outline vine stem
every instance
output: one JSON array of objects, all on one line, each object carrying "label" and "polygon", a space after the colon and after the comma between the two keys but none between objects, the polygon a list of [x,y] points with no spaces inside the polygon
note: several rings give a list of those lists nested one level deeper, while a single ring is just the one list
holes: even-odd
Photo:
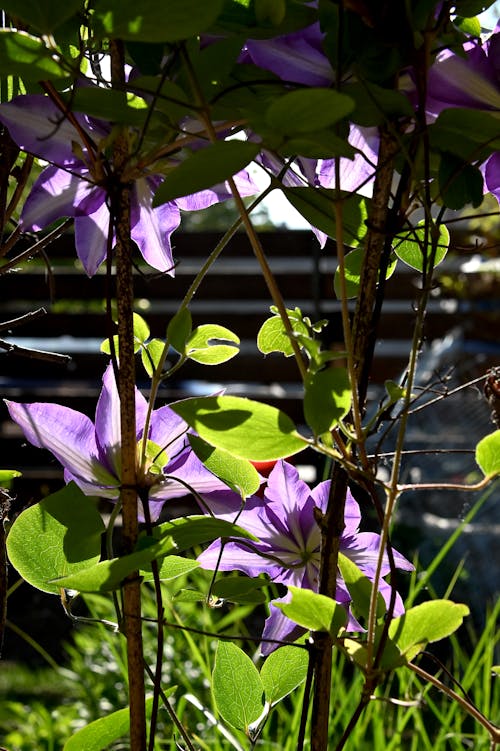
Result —
[{"label": "vine stem", "polygon": [[[111,197],[111,208],[115,223],[116,247],[116,284],[119,352],[118,389],[120,400],[121,440],[121,494],[123,529],[123,545],[126,554],[134,550],[138,536],[138,509],[136,455],[137,447],[135,412],[135,365],[133,341],[133,281],[131,256],[132,246],[130,235],[130,186],[122,184],[119,178],[123,173],[128,157],[128,145],[125,133],[119,133],[115,141],[113,157],[114,174],[118,179]],[[132,751],[146,751],[146,723],[141,610],[141,584],[138,572],[132,572],[126,579],[123,586],[123,618],[122,627],[126,637],[129,690],[130,731],[130,743]],[[111,40],[110,44],[112,80],[124,84],[124,51],[121,41]]]}]

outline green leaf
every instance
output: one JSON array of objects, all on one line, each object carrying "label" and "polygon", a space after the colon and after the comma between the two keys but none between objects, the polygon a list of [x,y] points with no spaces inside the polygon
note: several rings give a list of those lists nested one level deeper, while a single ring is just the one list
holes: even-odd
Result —
[{"label": "green leaf", "polygon": [[[289,201],[310,224],[324,232],[330,237],[335,238],[336,228],[334,209],[335,190],[319,189],[313,187],[295,188],[289,188],[280,185],[282,191]],[[367,217],[366,199],[360,196],[350,195],[342,198],[343,212],[343,232],[346,243],[353,246],[358,245],[366,234],[367,228],[365,221]]]},{"label": "green leaf", "polygon": [[486,477],[492,477],[500,473],[500,430],[496,430],[482,439],[476,446],[475,458],[477,463]]},{"label": "green leaf", "polygon": [[257,539],[253,535],[232,522],[205,515],[198,515],[178,518],[162,524],[154,528],[154,535],[159,538],[170,537],[175,543],[177,552],[181,552],[201,544],[212,541],[221,537],[242,537],[253,540]]},{"label": "green leaf", "polygon": [[237,346],[240,342],[239,337],[227,328],[223,326],[215,324],[206,324],[195,328],[186,343],[185,353],[190,359],[203,364],[211,365],[220,364],[233,358],[239,352],[239,348],[233,344],[223,344],[215,343],[220,341],[229,342],[234,342]]},{"label": "green leaf", "polygon": [[[343,554],[339,552],[338,563],[338,567],[343,578],[352,600],[352,607],[356,616],[362,618],[366,621],[368,617],[371,595],[373,584],[363,573],[353,561]],[[382,616],[386,611],[386,607],[382,595],[378,592],[377,599],[377,616]]]},{"label": "green leaf", "polygon": [[158,367],[164,352],[165,344],[161,339],[154,338],[142,346],[141,351],[141,359],[144,367],[148,375],[152,377],[154,372]]},{"label": "green leaf", "polygon": [[[333,158],[336,156],[342,156],[350,159],[354,159],[356,152],[354,148],[349,145],[349,143],[338,136],[330,130],[311,131],[305,134],[288,137],[281,143],[277,145],[279,152],[286,155],[294,155],[299,154],[303,157],[307,157],[315,159],[322,158]],[[266,141],[270,139],[266,132],[262,133]],[[272,133],[274,142],[276,139],[276,134]]]},{"label": "green leaf", "polygon": [[481,24],[478,18],[475,17],[467,18],[456,16],[453,20],[453,24],[460,29],[460,31],[469,36],[473,36],[480,39],[481,35]]},{"label": "green leaf", "polygon": [[285,94],[272,102],[265,115],[267,123],[274,131],[291,136],[322,129],[337,123],[353,110],[355,102],[349,97],[328,88],[307,88],[293,91]]},{"label": "green leaf", "polygon": [[204,0],[200,4],[199,0],[163,0],[160,4],[155,0],[143,0],[139,3],[135,0],[98,0],[95,4],[95,27],[97,35],[117,37],[126,40],[150,42],[172,42],[190,38],[204,31],[215,21],[223,6],[223,0]]},{"label": "green leaf", "polygon": [[324,631],[336,637],[340,629],[345,626],[347,619],[347,614],[344,608],[333,599],[308,589],[304,589],[293,586],[288,586],[288,590],[292,595],[291,602],[276,602],[275,604],[286,616],[299,625],[312,631]]},{"label": "green leaf", "polygon": [[237,457],[254,461],[265,461],[290,456],[302,450],[308,445],[308,441],[299,434],[293,422],[277,408],[241,397],[229,396],[193,397],[173,404],[170,407],[179,415],[206,441],[215,447],[224,449]]},{"label": "green leaf", "polygon": [[264,688],[266,703],[274,705],[290,693],[305,680],[308,666],[308,652],[304,649],[292,646],[283,646],[271,653],[266,659],[260,673],[261,678]]},{"label": "green leaf", "polygon": [[256,493],[261,483],[258,472],[252,464],[245,459],[237,458],[225,450],[212,446],[198,436],[189,434],[188,439],[196,455],[210,471],[218,477],[234,491],[238,493],[244,498]]},{"label": "green leaf", "polygon": [[[464,161],[482,161],[495,151],[500,150],[500,131],[498,125],[498,118],[488,111],[459,108],[450,108],[443,110],[434,124],[429,127],[430,142],[432,147],[443,152],[451,153]],[[488,101],[488,106],[500,108],[500,93],[492,86],[491,101]]]},{"label": "green leaf", "polygon": [[[425,238],[425,222],[421,220],[416,227],[397,243],[394,247],[394,251],[399,258],[410,267],[422,272],[424,268],[424,260],[430,257],[432,246],[429,227],[428,240],[428,244],[424,248]],[[437,243],[433,267],[438,266],[446,256],[449,247],[450,235],[445,225],[439,225],[439,236]]]},{"label": "green leaf", "polygon": [[22,473],[16,470],[0,470],[0,486],[4,487],[8,487],[13,479],[17,478],[22,476]]},{"label": "green leaf", "polygon": [[442,201],[447,208],[458,210],[470,203],[476,209],[482,202],[484,197],[483,190],[483,176],[479,168],[466,162],[452,154],[442,153],[438,174],[438,180]]},{"label": "green leaf", "polygon": [[346,95],[353,99],[355,106],[350,119],[357,124],[364,126],[379,125],[386,121],[388,117],[392,118],[404,116],[413,117],[413,109],[408,97],[401,92],[390,89],[386,89],[364,79],[363,83],[348,84],[343,90]]},{"label": "green leaf", "polygon": [[[361,274],[364,257],[364,248],[358,247],[348,253],[345,257],[345,288],[347,298],[353,298],[357,297],[360,291],[360,286]],[[334,277],[334,290],[337,298],[341,299],[342,295],[342,287],[341,282],[340,269],[337,267]],[[397,259],[389,263],[386,274],[386,279],[390,278],[396,269]],[[380,281],[380,271],[377,279]]]},{"label": "green leaf", "polygon": [[112,122],[129,124],[138,127],[142,126],[149,111],[148,105],[144,99],[130,92],[121,92],[113,89],[81,86],[74,88],[66,99],[72,111],[82,112],[86,114]]},{"label": "green leaf", "polygon": [[43,33],[47,34],[53,31],[59,26],[76,13],[83,6],[83,0],[67,0],[63,3],[52,0],[4,0],[2,3],[2,9],[16,18],[19,18],[27,24],[34,27]]},{"label": "green leaf", "polygon": [[174,169],[167,176],[156,192],[153,199],[153,208],[167,202],[211,187],[226,180],[241,170],[257,156],[260,148],[258,144],[236,140],[221,141],[192,153]]},{"label": "green leaf", "polygon": [[16,75],[26,81],[36,81],[62,78],[68,76],[69,72],[62,69],[51,53],[41,40],[24,32],[12,31],[8,29],[0,29],[0,76]]},{"label": "green leaf", "polygon": [[[463,618],[469,614],[469,609],[466,605],[454,603],[447,600],[434,600],[417,605],[391,621],[389,628],[389,637],[397,647],[401,655],[399,665],[410,661],[425,648],[427,644],[438,641],[454,633],[462,624]],[[393,663],[392,654],[388,665],[386,660],[382,661],[382,667],[397,667]]]},{"label": "green leaf", "polygon": [[[257,340],[258,349],[264,354],[268,354],[272,352],[281,352],[287,357],[293,356],[294,353],[290,337],[285,331],[281,317],[278,315],[273,315],[263,323],[258,333]],[[295,333],[307,336],[309,332],[307,327],[294,311],[287,310],[289,317]]]},{"label": "green leaf", "polygon": [[133,315],[133,333],[135,341],[141,343],[145,342],[149,338],[150,334],[150,330],[148,325],[144,319],[139,314],[134,312]]},{"label": "green leaf", "polygon": [[212,676],[212,693],[219,712],[224,721],[232,726],[248,733],[249,726],[260,717],[264,709],[263,695],[264,689],[259,673],[252,661],[241,649],[231,642],[218,642],[214,668]]},{"label": "green leaf", "polygon": [[104,525],[93,500],[83,494],[75,484],[72,482],[61,490],[22,512],[13,523],[7,538],[7,549],[10,561],[24,579],[33,586],[43,591],[53,594],[59,594],[61,585],[52,582],[56,577],[71,575],[89,568],[99,560],[101,548],[101,536],[104,530]]},{"label": "green leaf", "polygon": [[181,354],[184,354],[186,343],[191,334],[192,328],[192,318],[189,309],[185,307],[181,307],[170,321],[167,328],[167,339],[174,349]]},{"label": "green leaf", "polygon": [[[128,706],[124,708],[113,712],[90,723],[76,732],[64,745],[63,751],[102,751],[115,741],[123,736],[128,735],[130,730],[130,710]],[[146,699],[146,717],[150,718],[153,702],[153,698],[151,697]],[[166,695],[169,696],[175,692],[176,687],[171,687],[166,690]]]},{"label": "green leaf", "polygon": [[153,542],[143,549],[121,557],[99,562],[77,573],[53,579],[53,583],[59,587],[76,590],[80,592],[104,592],[119,589],[127,576],[133,572],[146,568],[151,561],[169,554],[174,551],[178,552],[171,538],[165,538],[157,542]]},{"label": "green leaf", "polygon": [[304,415],[307,423],[315,435],[321,435],[332,428],[348,413],[351,403],[351,391],[349,377],[347,369],[338,367],[322,370],[312,375],[308,375],[305,381],[304,410]]},{"label": "green leaf", "polygon": [[[170,581],[189,573],[200,565],[196,560],[174,555],[168,555],[163,560],[159,568],[159,578],[163,581]],[[152,571],[146,570],[141,570],[141,576],[143,581],[152,581],[154,577]]]},{"label": "green leaf", "polygon": [[220,578],[213,584],[211,592],[216,598],[229,601],[235,603],[261,603],[266,601],[266,596],[261,587],[267,586],[268,582],[261,579],[254,579],[241,575]]}]

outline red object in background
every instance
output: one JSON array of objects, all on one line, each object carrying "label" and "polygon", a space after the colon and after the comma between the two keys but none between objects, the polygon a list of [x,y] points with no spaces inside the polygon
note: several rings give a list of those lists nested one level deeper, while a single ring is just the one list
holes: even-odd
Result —
[{"label": "red object in background", "polygon": [[251,463],[259,473],[263,476],[267,478],[277,462],[277,460],[271,460],[269,461],[261,461],[263,462],[255,461],[251,461]]}]

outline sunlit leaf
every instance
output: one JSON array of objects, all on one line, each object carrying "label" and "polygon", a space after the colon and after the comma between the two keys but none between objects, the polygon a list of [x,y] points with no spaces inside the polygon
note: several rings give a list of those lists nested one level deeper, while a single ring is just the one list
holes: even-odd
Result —
[{"label": "sunlit leaf", "polygon": [[218,642],[214,668],[212,676],[212,692],[219,712],[224,721],[234,727],[247,732],[250,725],[258,719],[262,713],[264,708],[263,696],[264,688],[258,671],[250,657],[237,646],[230,642]]}]

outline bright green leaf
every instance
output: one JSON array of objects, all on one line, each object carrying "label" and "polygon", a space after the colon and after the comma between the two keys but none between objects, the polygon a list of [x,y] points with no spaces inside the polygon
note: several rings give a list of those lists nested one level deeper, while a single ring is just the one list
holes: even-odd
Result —
[{"label": "bright green leaf", "polygon": [[[199,564],[196,560],[174,555],[169,555],[164,558],[159,567],[159,579],[163,581],[170,581],[186,574],[199,567]],[[146,570],[141,570],[141,576],[143,581],[152,581],[154,577],[152,571]]]},{"label": "bright green leaf", "polygon": [[258,154],[260,148],[258,144],[236,140],[221,141],[192,153],[174,169],[167,176],[156,192],[153,199],[154,208],[167,202],[211,187],[230,178],[249,164]]},{"label": "bright green leaf", "polygon": [[[227,361],[237,355],[239,350],[237,345],[240,343],[239,337],[227,328],[223,326],[215,324],[206,324],[195,328],[186,343],[186,354],[190,359],[203,364],[211,365],[220,364]],[[235,344],[223,344],[218,342],[231,342]]]},{"label": "bright green leaf", "polygon": [[212,692],[219,712],[224,721],[234,727],[247,732],[250,725],[260,717],[264,709],[263,697],[264,689],[259,673],[249,656],[233,643],[229,642],[219,642],[217,648],[214,668],[212,676]]},{"label": "bright green leaf", "polygon": [[339,630],[346,624],[347,618],[346,610],[333,599],[308,589],[304,589],[288,585],[288,590],[292,596],[290,602],[276,602],[275,604],[286,616],[299,625],[312,631],[324,631],[330,633],[333,637],[337,636]]},{"label": "bright green leaf", "polygon": [[257,470],[248,460],[235,457],[225,450],[212,446],[197,436],[190,434],[188,438],[194,452],[207,468],[224,482],[234,491],[238,493],[244,498],[256,493],[261,483]]},{"label": "bright green leaf", "polygon": [[306,421],[309,426],[317,436],[329,431],[348,413],[351,403],[351,391],[348,373],[345,368],[337,367],[322,370],[314,374],[309,374],[305,380],[304,413]]},{"label": "bright green leaf", "polygon": [[[353,561],[343,554],[339,552],[338,567],[343,578],[352,600],[352,607],[357,617],[362,618],[366,621],[368,617],[371,595],[373,584],[363,573]],[[377,616],[381,616],[386,612],[386,607],[382,595],[378,592],[377,601]]]},{"label": "bright green leaf", "polygon": [[68,76],[69,72],[62,69],[51,53],[41,40],[24,32],[12,31],[8,29],[0,29],[0,76],[16,75],[26,81],[36,81],[62,78]]},{"label": "bright green leaf", "polygon": [[265,115],[267,123],[273,130],[286,135],[296,135],[325,128],[338,122],[353,110],[355,104],[351,98],[330,88],[304,88],[287,93],[272,102]]},{"label": "bright green leaf", "polygon": [[476,461],[486,477],[493,476],[500,474],[500,430],[496,430],[482,439],[477,445],[475,455]]},{"label": "bright green leaf", "polygon": [[213,540],[220,537],[243,537],[252,540],[256,539],[252,534],[231,522],[206,515],[197,515],[178,518],[162,524],[154,528],[155,537],[163,538],[170,537],[175,543],[177,552],[182,552],[196,546]]},{"label": "bright green leaf", "polygon": [[7,549],[10,561],[24,579],[33,586],[43,591],[53,594],[59,594],[61,586],[53,581],[56,577],[67,575],[76,575],[92,566],[99,560],[101,548],[101,536],[104,529],[104,525],[93,500],[83,494],[73,482],[61,490],[22,512],[13,523],[7,538]]},{"label": "bright green leaf", "polygon": [[307,650],[293,646],[283,646],[271,653],[266,659],[260,673],[261,678],[264,688],[266,702],[272,705],[278,702],[290,693],[305,680],[308,666],[308,654]]},{"label": "bright green leaf", "polygon": [[[462,624],[463,618],[469,614],[469,609],[466,605],[454,603],[447,600],[435,600],[422,603],[408,610],[402,615],[392,620],[389,629],[389,637],[401,653],[403,663],[411,660],[425,648],[427,644],[438,641],[454,633]],[[384,667],[387,660],[383,660],[382,664]]]},{"label": "bright green leaf", "polygon": [[[266,320],[262,325],[258,333],[257,340],[258,349],[264,354],[268,354],[272,352],[281,352],[287,357],[293,356],[294,353],[290,337],[285,331],[281,316],[274,315]],[[299,334],[308,335],[308,330],[306,325],[295,316],[289,314],[294,312],[288,310],[291,323],[295,332]]]},{"label": "bright green leaf", "polygon": [[111,36],[127,40],[134,40],[148,42],[172,42],[193,37],[204,31],[215,21],[223,6],[223,0],[204,0],[200,4],[199,0],[163,0],[160,4],[155,0],[143,0],[139,3],[135,0],[98,0],[95,4],[95,24],[97,33],[102,36]]},{"label": "bright green leaf", "polygon": [[[127,707],[111,713],[94,721],[77,731],[64,745],[63,751],[102,751],[116,740],[124,736],[129,734],[130,726],[130,709]],[[146,718],[150,717],[153,704],[153,698],[151,697],[146,699]],[[177,687],[170,687],[165,692],[167,696],[173,695]]]},{"label": "bright green leaf", "polygon": [[[397,240],[394,246],[394,250],[397,256],[410,267],[422,272],[424,268],[424,261],[430,257],[432,246],[430,230],[428,234],[428,244],[424,248],[425,238],[425,222],[421,221],[404,238]],[[449,247],[450,237],[448,230],[445,225],[440,225],[438,238],[435,253],[433,267],[438,266],[446,256]]]},{"label": "bright green leaf", "polygon": [[22,476],[22,473],[16,470],[0,470],[0,486],[7,487],[13,479]]},{"label": "bright green leaf", "polygon": [[[358,296],[360,289],[361,274],[364,257],[364,248],[359,247],[350,251],[345,257],[345,290],[347,298],[354,298]],[[341,282],[340,269],[337,267],[334,277],[334,290],[338,299],[342,299],[342,287]],[[395,259],[388,264],[386,275],[386,279],[390,278],[396,269],[397,259]]]},{"label": "bright green leaf", "polygon": [[143,365],[148,375],[152,377],[154,372],[158,367],[163,355],[166,343],[159,339],[154,338],[142,346],[141,351],[141,357]]},{"label": "bright green leaf", "polygon": [[265,461],[290,456],[302,450],[308,445],[308,441],[299,435],[293,422],[277,408],[241,397],[229,396],[212,396],[191,398],[172,404],[171,408],[178,414],[206,441],[212,445],[226,450],[237,457],[254,461]]},{"label": "bright green leaf", "polygon": [[144,319],[139,314],[134,312],[133,315],[133,331],[134,339],[138,342],[143,343],[149,338],[150,334],[150,330],[148,325]]}]

